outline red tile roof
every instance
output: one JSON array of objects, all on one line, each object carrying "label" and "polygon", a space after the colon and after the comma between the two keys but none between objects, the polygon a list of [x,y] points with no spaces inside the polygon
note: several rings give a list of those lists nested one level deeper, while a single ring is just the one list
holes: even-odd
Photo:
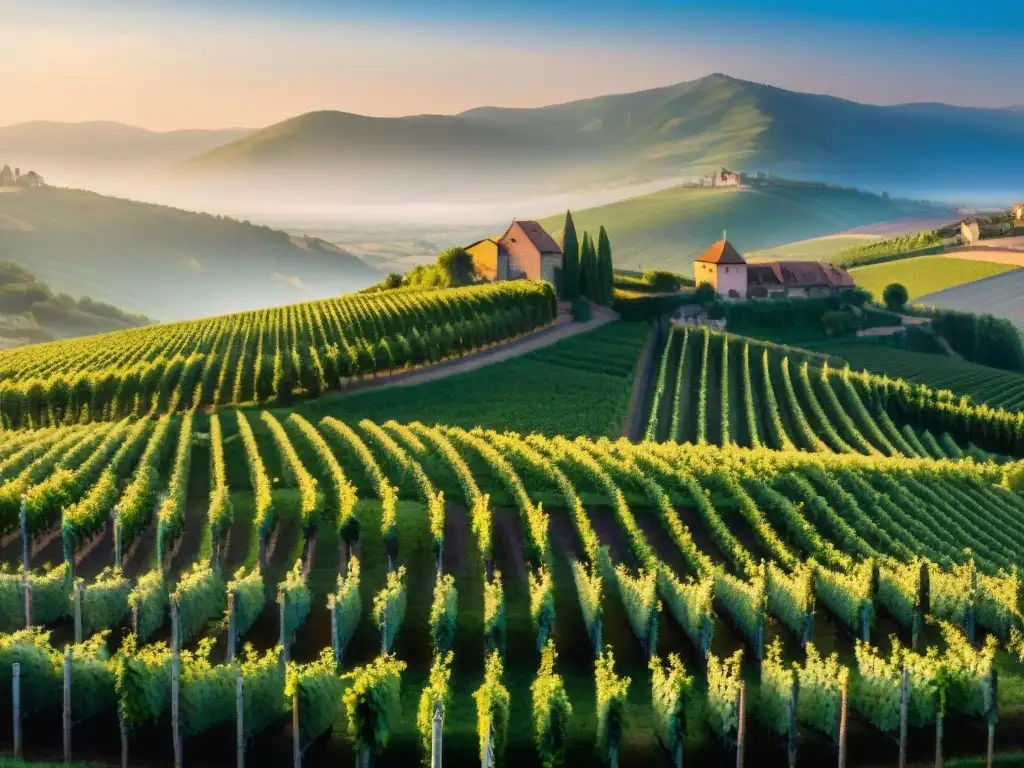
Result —
[{"label": "red tile roof", "polygon": [[807,288],[816,287],[851,288],[855,285],[853,277],[845,270],[828,263],[801,261],[779,261],[750,264],[747,269],[748,285],[761,286],[783,286],[787,288]]},{"label": "red tile roof", "polygon": [[742,264],[746,263],[744,259],[728,241],[724,240],[720,240],[709,247],[697,261],[706,263],[717,264]]},{"label": "red tile roof", "polygon": [[543,228],[538,222],[531,220],[514,220],[503,238],[508,236],[511,231],[518,226],[521,231],[532,243],[541,254],[562,254],[562,250],[555,241]]}]

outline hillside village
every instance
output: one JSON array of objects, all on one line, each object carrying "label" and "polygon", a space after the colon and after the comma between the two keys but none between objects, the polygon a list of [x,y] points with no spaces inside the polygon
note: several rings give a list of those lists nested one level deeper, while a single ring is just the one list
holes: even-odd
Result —
[{"label": "hillside village", "polygon": [[23,174],[20,168],[16,168],[12,169],[10,165],[5,164],[0,171],[0,188],[7,187],[34,188],[44,186],[44,180],[42,176],[31,170]]}]

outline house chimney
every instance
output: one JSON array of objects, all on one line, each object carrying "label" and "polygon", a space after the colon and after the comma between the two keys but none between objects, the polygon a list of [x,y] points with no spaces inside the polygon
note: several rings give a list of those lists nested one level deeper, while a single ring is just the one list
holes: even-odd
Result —
[{"label": "house chimney", "polygon": [[727,230],[725,229],[723,229],[722,240],[725,241],[727,240]]}]

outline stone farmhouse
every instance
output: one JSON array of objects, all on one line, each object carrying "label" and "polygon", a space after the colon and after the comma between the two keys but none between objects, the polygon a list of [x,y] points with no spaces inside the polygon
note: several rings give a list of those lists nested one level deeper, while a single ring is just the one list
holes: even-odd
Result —
[{"label": "stone farmhouse", "polygon": [[780,261],[749,264],[729,242],[723,239],[712,245],[695,263],[695,283],[708,283],[713,286],[720,297],[729,300],[783,296],[795,298],[811,298],[828,296],[855,286],[853,277],[845,270],[825,262],[797,261]]},{"label": "stone farmhouse", "polygon": [[480,275],[490,280],[508,280],[521,279],[544,280],[558,286],[562,262],[562,250],[553,238],[535,220],[514,220],[502,236],[478,241],[466,247],[466,251],[472,255],[475,267]]},{"label": "stone farmhouse", "polygon": [[740,185],[740,173],[728,171],[724,169],[719,172],[708,174],[702,177],[701,182],[701,186],[718,187],[734,187]]},{"label": "stone farmhouse", "polygon": [[1024,222],[1024,202],[1020,202],[1012,204],[1011,211],[1013,222]]},{"label": "stone farmhouse", "polygon": [[20,168],[11,169],[10,165],[5,164],[0,171],[0,187],[16,187],[31,188],[44,186],[44,182],[43,177],[33,171],[22,174]]}]

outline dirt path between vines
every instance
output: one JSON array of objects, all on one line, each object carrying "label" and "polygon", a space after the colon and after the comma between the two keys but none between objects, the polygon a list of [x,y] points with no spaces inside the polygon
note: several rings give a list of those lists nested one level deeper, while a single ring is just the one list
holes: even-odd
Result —
[{"label": "dirt path between vines", "polygon": [[660,346],[657,342],[665,333],[656,325],[652,325],[636,363],[630,400],[620,435],[635,443],[640,442],[644,436],[645,426],[645,417],[648,412],[651,389],[650,383],[654,374],[655,350]]},{"label": "dirt path between vines", "polygon": [[362,381],[350,386],[344,392],[326,396],[323,401],[367,391],[413,386],[471,371],[548,347],[560,341],[592,330],[618,319],[618,314],[607,308],[591,304],[593,316],[588,322],[575,322],[568,310],[560,307],[558,316],[553,324],[533,333],[482,351],[470,353],[462,357],[452,359],[407,372],[386,377]]}]

